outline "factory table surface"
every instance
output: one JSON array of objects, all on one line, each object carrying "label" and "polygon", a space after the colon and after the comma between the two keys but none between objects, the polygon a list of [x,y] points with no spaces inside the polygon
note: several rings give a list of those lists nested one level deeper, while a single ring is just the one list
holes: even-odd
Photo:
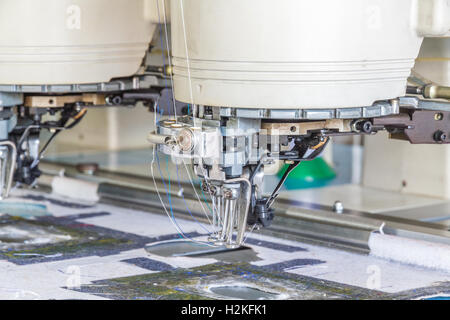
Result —
[{"label": "factory table surface", "polygon": [[[392,262],[367,255],[261,235],[256,232],[251,233],[246,240],[247,254],[231,261],[213,256],[204,255],[195,257],[153,255],[144,249],[147,244],[170,240],[178,240],[182,237],[167,216],[100,203],[82,203],[37,191],[14,190],[12,197],[1,203],[0,232],[0,299],[219,299],[242,298],[287,299],[416,299],[450,294],[450,273]],[[176,223],[182,231],[185,238],[196,241],[205,240],[209,226],[177,218]]]}]

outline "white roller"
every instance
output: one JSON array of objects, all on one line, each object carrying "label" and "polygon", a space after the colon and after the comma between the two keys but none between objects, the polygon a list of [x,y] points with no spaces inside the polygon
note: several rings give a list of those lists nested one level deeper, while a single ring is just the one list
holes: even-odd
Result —
[{"label": "white roller", "polygon": [[412,239],[396,236],[380,234],[381,233],[372,233],[369,240],[370,254],[373,256],[412,265],[442,270],[450,272],[450,246],[445,244]]},{"label": "white roller", "polygon": [[64,177],[54,177],[52,183],[52,190],[53,194],[80,201],[89,203],[92,202],[96,202],[100,199],[97,193],[98,188],[98,184],[93,182],[85,181]]}]

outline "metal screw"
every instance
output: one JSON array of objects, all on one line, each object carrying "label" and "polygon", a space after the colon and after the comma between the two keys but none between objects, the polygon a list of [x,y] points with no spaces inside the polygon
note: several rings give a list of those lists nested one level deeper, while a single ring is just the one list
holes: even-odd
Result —
[{"label": "metal screw", "polygon": [[436,142],[444,142],[447,138],[447,134],[439,130],[434,133],[433,137]]},{"label": "metal screw", "polygon": [[235,189],[227,188],[225,189],[224,187],[223,191],[223,195],[225,199],[233,200],[238,198],[238,191]]},{"label": "metal screw", "polygon": [[372,132],[372,123],[369,121],[368,121],[364,123],[362,127],[362,131],[366,133],[368,133]]},{"label": "metal screw", "polygon": [[116,105],[120,105],[122,102],[122,97],[120,96],[115,96],[112,100],[113,104]]},{"label": "metal screw", "polygon": [[229,189],[225,189],[223,192],[224,197],[227,199],[231,199],[233,195],[232,191]]},{"label": "metal screw", "polygon": [[436,121],[440,121],[443,120],[443,114],[441,113],[436,113],[434,118]]}]

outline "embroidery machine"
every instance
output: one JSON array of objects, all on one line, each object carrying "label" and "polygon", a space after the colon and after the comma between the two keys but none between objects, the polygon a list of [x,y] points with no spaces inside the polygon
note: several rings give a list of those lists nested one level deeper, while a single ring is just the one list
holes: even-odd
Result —
[{"label": "embroidery machine", "polygon": [[[202,190],[212,205],[211,221],[215,229],[209,240],[215,245],[236,248],[243,243],[247,228],[268,227],[274,218],[274,207],[281,188],[289,173],[302,163],[317,158],[335,136],[370,135],[385,131],[394,139],[406,140],[413,144],[448,144],[450,140],[450,88],[442,81],[421,77],[426,71],[411,73],[425,36],[444,41],[450,30],[450,3],[444,0],[213,0],[0,0],[0,83],[1,187],[3,197],[7,197],[13,185],[35,185],[41,173],[39,164],[52,140],[62,132],[74,128],[90,108],[131,107],[141,102],[156,113],[164,89],[173,89],[171,117],[161,119],[147,139],[179,165],[192,166],[194,174],[202,180]],[[276,169],[281,161],[289,166],[277,185],[268,195],[262,191],[265,174]],[[162,42],[157,53],[149,43],[158,32]],[[149,65],[147,57],[160,54],[160,65]],[[39,135],[45,129],[52,133],[43,144]],[[445,74],[450,73],[442,68],[433,74]]]}]

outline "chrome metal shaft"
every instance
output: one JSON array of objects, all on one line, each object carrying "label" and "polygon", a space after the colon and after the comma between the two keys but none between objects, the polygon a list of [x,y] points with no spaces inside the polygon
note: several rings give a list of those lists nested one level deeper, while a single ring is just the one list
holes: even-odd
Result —
[{"label": "chrome metal shaft", "polygon": [[238,179],[228,180],[223,185],[219,186],[214,194],[212,194],[213,212],[213,226],[218,232],[211,236],[209,239],[219,245],[225,245],[231,248],[235,248],[242,245],[247,225],[247,219],[250,202],[251,185],[247,178],[236,178]]}]

